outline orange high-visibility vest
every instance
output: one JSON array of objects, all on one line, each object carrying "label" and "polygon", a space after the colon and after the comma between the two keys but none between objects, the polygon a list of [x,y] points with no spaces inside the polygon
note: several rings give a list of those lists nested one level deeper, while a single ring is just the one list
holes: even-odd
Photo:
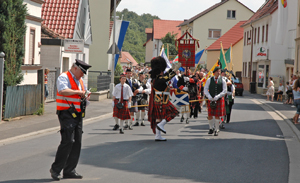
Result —
[{"label": "orange high-visibility vest", "polygon": [[[57,92],[56,98],[57,110],[67,110],[69,109],[71,104],[74,104],[75,107],[78,112],[81,112],[80,103],[81,98],[78,94],[67,96],[60,95],[58,91]],[[79,90],[79,88],[75,81],[74,80],[70,72],[69,71],[65,72],[63,72],[67,74],[69,81],[71,85],[71,89],[74,90]],[[82,89],[84,92],[84,87],[83,80],[81,79],[79,81]]]}]

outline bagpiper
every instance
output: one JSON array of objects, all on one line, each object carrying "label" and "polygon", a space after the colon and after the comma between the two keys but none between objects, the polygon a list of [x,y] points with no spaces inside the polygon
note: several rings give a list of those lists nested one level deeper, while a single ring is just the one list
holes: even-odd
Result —
[{"label": "bagpiper", "polygon": [[164,73],[167,65],[165,59],[159,55],[158,57],[151,59],[151,66],[152,70],[149,72],[151,76],[152,80],[152,89],[149,102],[148,119],[150,121],[152,130],[155,135],[155,141],[166,141],[166,139],[161,136],[161,132],[166,133],[166,131],[164,128],[165,124],[176,117],[179,112],[169,100],[169,92],[168,81],[175,76],[175,72],[180,68],[181,64],[179,63],[173,63],[171,69]]}]

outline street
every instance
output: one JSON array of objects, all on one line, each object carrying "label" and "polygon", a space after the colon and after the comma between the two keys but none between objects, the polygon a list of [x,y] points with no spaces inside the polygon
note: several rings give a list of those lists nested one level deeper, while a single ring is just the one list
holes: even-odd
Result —
[{"label": "street", "polygon": [[[266,105],[260,103],[265,101],[244,96],[236,98],[233,108],[231,122],[225,125],[226,129],[222,130],[217,137],[208,134],[207,112],[203,111],[197,119],[190,119],[190,124],[180,123],[179,116],[164,126],[168,133],[162,137],[168,138],[166,142],[154,142],[154,136],[147,121],[146,127],[135,127],[131,130],[125,130],[125,134],[119,134],[118,131],[113,131],[114,120],[110,117],[92,119],[84,126],[83,143],[80,160],[76,170],[83,176],[83,180],[62,179],[61,182],[100,182],[111,183],[120,182],[124,183],[163,182],[177,183],[190,182],[207,182],[230,183],[241,182],[270,183],[299,182],[299,139],[284,119]],[[61,138],[57,131],[50,131],[42,134],[6,142],[0,145],[0,182],[14,183],[45,182],[52,182],[49,171]]]}]

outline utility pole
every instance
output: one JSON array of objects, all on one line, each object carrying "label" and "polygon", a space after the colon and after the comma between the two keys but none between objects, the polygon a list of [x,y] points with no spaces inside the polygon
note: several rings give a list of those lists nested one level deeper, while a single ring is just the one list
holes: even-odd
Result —
[{"label": "utility pole", "polygon": [[5,56],[4,52],[0,52],[0,122],[2,119],[2,112],[3,108],[2,110],[3,102],[3,90],[4,92],[3,85],[4,87],[3,83],[4,69],[4,60],[5,62],[4,58]]},{"label": "utility pole", "polygon": [[110,98],[114,97],[112,95],[115,84],[114,86],[114,69],[115,61],[114,63],[115,59],[115,39],[116,23],[116,0],[114,0],[114,17],[113,32],[113,39],[112,52],[111,73],[111,77],[110,92]]}]

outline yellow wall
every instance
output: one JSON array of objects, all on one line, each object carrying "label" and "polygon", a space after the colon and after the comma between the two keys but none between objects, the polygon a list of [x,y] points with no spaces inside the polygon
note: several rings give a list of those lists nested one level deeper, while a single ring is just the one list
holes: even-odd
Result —
[{"label": "yellow wall", "polygon": [[[232,54],[233,72],[235,73],[239,71],[242,72],[243,52],[243,39],[238,42],[238,43],[233,46],[232,50]],[[220,50],[215,50],[217,51],[207,51],[207,69],[210,70],[216,62],[220,55]],[[224,50],[224,52],[225,54],[227,50]],[[226,66],[230,67],[230,64]]]},{"label": "yellow wall", "polygon": [[90,10],[92,29],[92,45],[90,45],[90,53],[89,62],[92,67],[88,70],[95,71],[107,71],[108,65],[108,54],[107,54],[109,43],[109,37],[110,15],[110,0],[103,0],[99,1],[94,0],[90,1],[89,0],[90,6]]},{"label": "yellow wall", "polygon": [[[200,47],[201,48],[198,48],[197,52],[203,49],[207,46],[207,47],[217,40],[218,39],[212,39],[208,38],[209,29],[221,29],[221,36],[225,34],[226,32],[240,21],[244,20],[248,20],[253,14],[253,12],[248,9],[244,6],[235,0],[229,0],[229,1],[199,18],[189,25],[193,27],[193,37],[197,39],[199,39]],[[227,10],[235,10],[236,12],[236,19],[227,19]],[[208,55],[204,54],[201,59],[201,61],[205,61],[207,60],[207,56]],[[182,29],[184,31],[186,30],[187,26],[183,26]]]}]

